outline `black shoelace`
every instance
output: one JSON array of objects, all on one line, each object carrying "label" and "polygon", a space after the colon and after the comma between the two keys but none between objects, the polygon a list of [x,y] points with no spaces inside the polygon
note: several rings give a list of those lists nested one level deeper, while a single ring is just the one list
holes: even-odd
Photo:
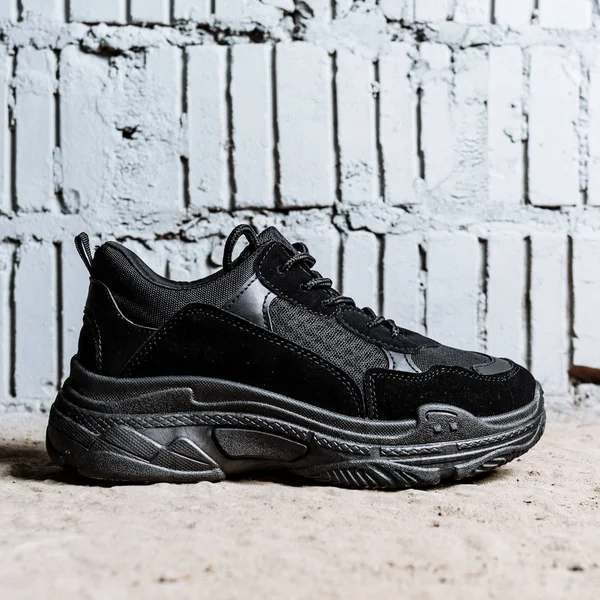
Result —
[{"label": "black shoelace", "polygon": [[[333,283],[330,278],[322,277],[320,273],[312,270],[317,260],[310,254],[305,244],[299,242],[292,245],[297,252],[279,267],[280,273],[285,273],[295,266],[300,264],[306,267],[313,279],[301,284],[301,288],[306,291],[317,289],[326,289],[330,291],[332,297],[323,301],[323,305],[331,307],[344,305],[353,308],[357,308],[355,301],[350,297],[341,295],[333,287]],[[224,251],[223,264],[225,270],[230,270],[232,266],[234,249],[241,236],[246,237],[252,250],[256,249],[259,245],[257,233],[252,227],[246,224],[240,224],[232,231],[226,242]],[[389,328],[394,339],[398,336],[401,330],[392,319],[388,319],[375,313],[370,307],[360,309],[371,318],[365,325],[370,329],[382,325]]]}]

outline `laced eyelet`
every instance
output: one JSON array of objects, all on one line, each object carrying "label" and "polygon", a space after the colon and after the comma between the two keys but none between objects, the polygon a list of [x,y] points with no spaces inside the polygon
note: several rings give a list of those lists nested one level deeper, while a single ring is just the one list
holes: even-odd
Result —
[{"label": "laced eyelet", "polygon": [[310,288],[308,287],[306,283],[303,283],[299,286],[301,290],[305,291],[309,291]]},{"label": "laced eyelet", "polygon": [[327,299],[326,299],[321,302],[322,306],[327,308],[332,306],[332,304],[331,300]]},{"label": "laced eyelet", "polygon": [[286,274],[288,270],[289,269],[285,268],[285,263],[281,265],[277,268],[277,270],[281,275]]}]

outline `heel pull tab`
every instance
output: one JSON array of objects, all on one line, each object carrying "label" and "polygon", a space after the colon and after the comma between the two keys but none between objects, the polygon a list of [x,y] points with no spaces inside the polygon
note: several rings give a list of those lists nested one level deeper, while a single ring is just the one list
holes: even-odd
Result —
[{"label": "heel pull tab", "polygon": [[90,248],[88,233],[82,232],[74,238],[74,242],[78,252],[83,262],[87,269],[90,274],[92,273],[92,256]]}]

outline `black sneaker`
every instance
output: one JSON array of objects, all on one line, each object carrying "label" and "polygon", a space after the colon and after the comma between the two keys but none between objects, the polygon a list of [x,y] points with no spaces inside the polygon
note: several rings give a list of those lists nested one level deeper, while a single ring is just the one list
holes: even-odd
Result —
[{"label": "black sneaker", "polygon": [[[541,387],[528,371],[508,360],[450,348],[398,326],[332,290],[332,281],[311,270],[316,262],[302,243],[291,244],[273,227],[257,235],[249,225],[239,225],[226,242],[222,270],[202,280],[178,283],[157,275],[133,253],[114,241],[100,246],[92,259],[86,234],[76,237],[76,244],[91,276],[77,355],[72,360],[70,374],[51,409],[46,443],[51,459],[88,477],[120,481],[167,482],[220,481],[233,474],[266,469],[282,469],[317,481],[352,487],[397,489],[471,477],[504,464],[530,449],[542,435],[545,419]],[[245,235],[249,246],[233,261],[234,245]]]}]

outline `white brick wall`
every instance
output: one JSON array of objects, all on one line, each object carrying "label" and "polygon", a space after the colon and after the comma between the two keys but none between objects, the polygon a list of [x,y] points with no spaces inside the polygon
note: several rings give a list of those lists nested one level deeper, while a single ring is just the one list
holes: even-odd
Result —
[{"label": "white brick wall", "polygon": [[159,271],[179,279],[197,278],[218,269],[224,237],[235,223],[276,224],[294,240],[305,240],[318,258],[317,268],[363,305],[370,305],[403,325],[453,344],[510,356],[532,368],[551,396],[566,398],[573,394],[566,372],[571,362],[600,368],[600,170],[600,22],[592,0],[422,0],[303,0],[2,0],[0,10],[0,408],[48,405],[74,352],[88,278],[72,245],[72,236],[86,229],[95,243],[111,237],[123,240]]}]

